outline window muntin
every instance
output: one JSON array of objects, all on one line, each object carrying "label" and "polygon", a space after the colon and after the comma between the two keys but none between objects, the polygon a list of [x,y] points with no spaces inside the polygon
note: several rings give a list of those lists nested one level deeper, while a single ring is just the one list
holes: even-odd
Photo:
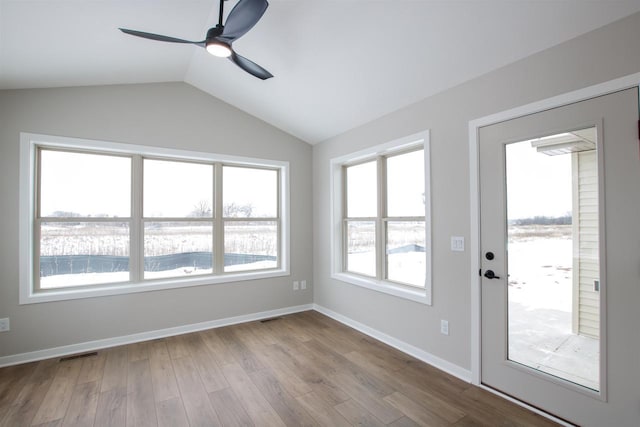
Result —
[{"label": "window muntin", "polygon": [[[82,141],[88,145],[78,144],[78,139],[51,137],[52,144],[24,138],[43,136],[23,134],[22,161],[33,178],[26,179],[24,174],[21,183],[33,182],[31,189],[23,185],[21,193],[25,190],[32,195],[33,204],[21,196],[21,209],[33,213],[34,220],[28,227],[21,226],[21,236],[29,236],[30,268],[21,281],[21,302],[83,297],[81,295],[109,295],[136,291],[132,289],[141,286],[142,290],[165,289],[183,285],[227,282],[251,278],[271,277],[288,273],[288,262],[281,259],[288,251],[280,212],[289,204],[279,197],[284,187],[282,173],[287,172],[287,163],[267,161],[261,165],[257,159],[249,159],[245,165],[241,157],[230,161],[184,160],[185,152],[176,150],[157,150],[159,153],[174,152],[180,157],[147,155],[147,147],[137,146],[141,151],[139,154],[123,144]],[[243,268],[225,268],[222,200],[224,196],[221,184],[214,191],[215,178],[224,167],[236,167],[245,171],[244,178],[258,177],[261,195],[273,196],[273,201],[265,202],[266,197],[258,205],[271,207],[262,210],[273,215],[261,226],[268,231],[262,254],[253,254],[246,251],[240,255],[248,259],[268,255],[268,262],[243,263]],[[84,199],[88,202],[101,198],[90,193],[91,188],[100,188],[102,198],[111,201],[112,210],[85,209],[86,216],[77,216],[77,198],[86,194],[65,196],[76,187],[88,194]],[[50,200],[49,192],[55,191],[60,200],[71,200],[69,204],[44,203],[51,216],[42,217],[43,201]],[[162,178],[155,182],[155,189],[151,178],[154,167],[156,177],[174,176],[172,189],[168,185],[162,196]],[[160,259],[177,255],[178,262],[165,261],[164,265],[172,268],[158,270]],[[75,167],[82,164],[82,159],[106,159],[103,166],[88,161],[89,167]],[[165,200],[175,195],[180,203],[168,203]],[[244,181],[238,188],[251,189],[251,184]],[[78,171],[87,171],[87,178],[78,176]],[[75,168],[75,182],[71,173],[62,173]],[[105,285],[118,285],[109,292]],[[211,278],[207,283],[194,277]],[[64,295],[54,291],[64,287]],[[28,255],[21,247],[21,257]],[[206,168],[208,176],[205,181],[203,172]],[[144,210],[148,203],[154,208]],[[55,181],[56,172],[62,177]],[[40,281],[42,272],[47,278]],[[158,248],[158,240],[165,242]],[[63,157],[51,153],[64,153]]]},{"label": "window muntin", "polygon": [[427,270],[425,203],[425,157],[423,148],[414,149],[408,151],[380,155],[360,163],[343,165],[343,174],[346,204],[344,208],[343,227],[343,271],[371,277],[383,282],[392,282],[397,285],[425,290]]}]

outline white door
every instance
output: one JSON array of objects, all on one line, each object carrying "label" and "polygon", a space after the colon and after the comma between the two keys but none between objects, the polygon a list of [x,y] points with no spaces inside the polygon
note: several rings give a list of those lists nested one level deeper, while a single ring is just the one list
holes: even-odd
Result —
[{"label": "white door", "polygon": [[638,89],[634,88],[488,126],[479,129],[481,226],[482,348],[481,379],[482,383],[568,421],[582,425],[604,426],[617,419],[616,425],[639,425],[636,410],[625,412],[608,403],[608,393],[616,387],[606,380],[638,366],[627,362],[621,326],[627,335],[637,333],[638,324],[630,328],[623,320],[637,319],[638,301],[632,306],[624,300],[638,291],[629,286],[630,279],[638,286],[638,260],[632,261],[628,254],[637,254],[640,244],[638,221],[640,209],[640,165],[638,149]]}]

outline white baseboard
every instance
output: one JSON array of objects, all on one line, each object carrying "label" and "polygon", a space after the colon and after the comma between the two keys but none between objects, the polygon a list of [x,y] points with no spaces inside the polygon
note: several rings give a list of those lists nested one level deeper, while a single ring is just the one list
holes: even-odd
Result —
[{"label": "white baseboard", "polygon": [[15,365],[30,362],[88,352],[107,348],[199,331],[290,314],[314,309],[319,312],[416,358],[467,382],[471,382],[471,372],[425,351],[370,327],[317,304],[302,305],[209,321],[169,328],[92,341],[0,357],[0,367]]},{"label": "white baseboard", "polygon": [[[471,383],[472,375],[471,371],[440,358],[407,343],[390,336],[368,326],[333,311],[317,304],[313,304],[313,309],[363,333],[387,344],[426,363],[431,365],[464,381]],[[555,422],[562,426],[571,427],[575,426],[567,422],[541,410],[484,385],[480,384],[477,386],[531,411]]]},{"label": "white baseboard", "polygon": [[463,368],[407,343],[354,320],[317,304],[313,304],[313,309],[344,324],[395,348],[422,361],[458,378],[466,382],[471,382],[471,371]]},{"label": "white baseboard", "polygon": [[169,328],[98,340],[24,353],[0,357],[0,367],[15,365],[30,362],[88,352],[111,347],[129,344],[177,335],[258,320],[311,310],[313,309],[313,303],[243,315]]}]

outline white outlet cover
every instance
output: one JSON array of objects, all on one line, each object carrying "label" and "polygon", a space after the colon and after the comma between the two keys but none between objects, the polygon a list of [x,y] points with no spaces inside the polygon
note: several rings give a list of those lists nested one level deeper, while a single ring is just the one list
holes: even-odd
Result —
[{"label": "white outlet cover", "polygon": [[299,283],[298,281],[294,281],[293,284],[293,290],[299,290]]},{"label": "white outlet cover", "polygon": [[4,319],[0,319],[0,332],[5,332],[10,330],[10,323],[9,318],[2,318]]},{"label": "white outlet cover", "polygon": [[300,289],[305,290],[307,287],[307,282],[306,280],[302,280],[300,283]]}]

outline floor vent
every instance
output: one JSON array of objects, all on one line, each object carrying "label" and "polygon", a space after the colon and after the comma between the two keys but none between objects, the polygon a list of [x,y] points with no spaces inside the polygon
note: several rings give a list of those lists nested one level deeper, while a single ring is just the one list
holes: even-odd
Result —
[{"label": "floor vent", "polygon": [[275,318],[271,318],[260,320],[260,323],[265,323],[281,319],[281,317],[273,317]]},{"label": "floor vent", "polygon": [[59,359],[59,361],[62,362],[77,359],[90,357],[95,356],[97,356],[98,352],[87,352],[89,353],[84,353],[80,354],[67,356]]}]

